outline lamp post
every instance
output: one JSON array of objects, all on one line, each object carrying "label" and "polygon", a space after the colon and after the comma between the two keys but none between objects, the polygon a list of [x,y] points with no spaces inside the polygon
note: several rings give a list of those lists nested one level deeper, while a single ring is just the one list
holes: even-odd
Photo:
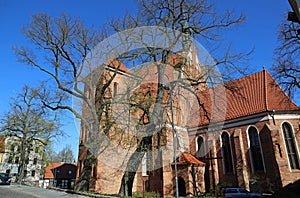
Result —
[{"label": "lamp post", "polygon": [[172,96],[173,88],[173,84],[171,81],[170,86],[170,102],[171,118],[172,131],[173,139],[173,143],[174,159],[174,167],[175,177],[176,193],[176,198],[180,197],[179,196],[178,187],[178,182],[177,165],[177,159],[176,155],[177,143],[177,136],[175,131],[174,122],[174,118],[173,105]]}]

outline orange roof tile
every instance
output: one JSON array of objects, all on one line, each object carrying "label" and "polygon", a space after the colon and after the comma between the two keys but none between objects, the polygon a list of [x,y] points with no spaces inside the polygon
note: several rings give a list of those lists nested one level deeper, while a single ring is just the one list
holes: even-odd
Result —
[{"label": "orange roof tile", "polygon": [[130,70],[127,67],[113,56],[110,57],[103,63],[113,68],[115,68],[121,71],[127,72]]},{"label": "orange roof tile", "polygon": [[45,168],[44,178],[47,179],[55,178],[54,177],[52,170],[53,169],[58,167],[62,165],[64,163],[57,162],[53,162],[55,163],[52,163],[48,166]]},{"label": "orange roof tile", "polygon": [[205,163],[199,160],[195,157],[192,155],[188,153],[182,153],[179,157],[179,162],[175,163],[178,164],[182,165],[184,164],[191,165],[189,164],[200,165],[205,165]]},{"label": "orange roof tile", "polygon": [[[194,106],[194,111],[190,120],[189,126],[193,127],[205,125],[209,123],[209,121],[215,121],[229,120],[237,118],[275,110],[276,111],[299,111],[300,109],[281,88],[266,70],[262,71],[224,84],[230,89],[226,89],[222,92],[215,92],[211,89],[199,93],[199,98],[203,105],[202,108],[198,105]],[[220,93],[226,95],[226,101],[220,97]],[[212,108],[217,109],[212,114]],[[214,89],[221,89],[220,86]],[[230,90],[231,87],[235,90]]]}]

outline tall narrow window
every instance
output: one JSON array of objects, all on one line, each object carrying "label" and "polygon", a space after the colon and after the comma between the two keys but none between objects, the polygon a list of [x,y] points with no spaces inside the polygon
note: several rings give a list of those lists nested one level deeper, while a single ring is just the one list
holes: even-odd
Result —
[{"label": "tall narrow window", "polygon": [[142,159],[142,176],[146,176],[147,174],[147,153],[145,153]]},{"label": "tall narrow window", "polygon": [[37,163],[37,158],[34,158],[33,164],[36,165]]},{"label": "tall narrow window", "polygon": [[224,173],[233,173],[233,166],[232,155],[230,142],[230,138],[228,133],[227,132],[223,132],[221,136],[222,148],[222,156],[224,171]]},{"label": "tall narrow window", "polygon": [[252,166],[253,171],[255,172],[264,171],[264,166],[263,162],[262,151],[260,143],[260,141],[257,129],[255,127],[251,126],[248,130],[249,141],[250,145],[250,154]]},{"label": "tall narrow window", "polygon": [[282,124],[283,133],[285,142],[286,149],[290,166],[291,169],[300,169],[299,163],[299,159],[297,149],[294,135],[291,127],[290,124],[289,124],[285,122],[285,123]]},{"label": "tall narrow window", "polygon": [[204,158],[205,154],[204,149],[204,142],[202,137],[200,135],[197,139],[197,150],[196,157],[199,159]]},{"label": "tall narrow window", "polygon": [[[97,163],[94,163],[92,167],[93,167],[92,172],[93,177],[96,178],[97,178]],[[69,174],[72,174],[72,172],[73,171],[69,170]]]},{"label": "tall narrow window", "polygon": [[113,91],[113,97],[115,98],[118,92],[118,84],[119,83],[115,82],[114,82],[113,86],[114,84]]}]

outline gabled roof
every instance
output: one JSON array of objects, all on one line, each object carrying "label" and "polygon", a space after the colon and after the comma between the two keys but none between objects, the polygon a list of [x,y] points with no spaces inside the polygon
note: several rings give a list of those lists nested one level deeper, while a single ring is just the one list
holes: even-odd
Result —
[{"label": "gabled roof", "polygon": [[[204,107],[205,111],[200,107],[195,107],[189,125],[190,127],[194,127],[209,124],[209,119],[215,121],[229,120],[246,116],[253,115],[264,112],[274,111],[299,111],[300,109],[282,89],[266,70],[262,71],[224,84],[227,89],[223,90],[225,91],[218,93],[227,95],[223,98],[227,101],[220,101],[218,94],[212,96],[213,91],[210,89],[199,93],[199,97]],[[218,110],[213,112],[211,107],[215,105]],[[215,100],[211,99],[212,97],[216,97]],[[204,116],[206,112],[207,116]]]},{"label": "gabled roof", "polygon": [[[227,100],[228,101],[228,105],[227,109],[228,113],[226,119],[229,119],[248,115],[262,112],[275,110],[276,111],[287,111],[300,110],[300,109],[290,98],[282,89],[266,70],[262,71],[243,78],[237,80],[232,82],[240,86],[240,88],[238,91],[238,95],[230,92],[227,93],[229,97]],[[239,93],[242,96],[238,96]]]},{"label": "gabled roof", "polygon": [[179,157],[179,161],[175,163],[177,164],[182,165],[205,165],[205,163],[199,160],[195,157],[192,155],[188,153],[182,153]]},{"label": "gabled roof", "polygon": [[47,179],[55,178],[54,177],[52,170],[53,169],[58,167],[62,165],[64,163],[57,162],[53,162],[55,163],[52,163],[48,166],[45,168],[44,178]]},{"label": "gabled roof", "polygon": [[[48,166],[45,168],[45,172],[44,177],[46,179],[52,179],[56,177],[53,175],[54,170],[52,169],[60,169],[64,167],[65,166],[71,167],[69,166],[71,166],[76,168],[77,166],[76,165],[72,163],[60,162],[56,162],[52,163]],[[55,176],[57,177],[59,176]]]}]

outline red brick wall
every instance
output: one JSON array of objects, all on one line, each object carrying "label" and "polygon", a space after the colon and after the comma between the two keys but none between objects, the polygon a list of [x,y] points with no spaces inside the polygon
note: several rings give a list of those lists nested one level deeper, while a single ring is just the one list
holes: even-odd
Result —
[{"label": "red brick wall", "polygon": [[[243,186],[247,188],[251,187],[258,191],[274,190],[300,179],[300,170],[290,170],[286,151],[282,132],[281,125],[285,120],[275,120],[275,126],[272,119],[258,122],[241,126],[224,129],[230,134],[231,142],[231,148],[234,164],[234,174],[223,174],[223,165],[219,137],[216,141],[216,155],[211,157],[217,157],[217,164],[213,167],[218,173],[218,178],[215,178],[215,185],[225,183],[230,183],[235,186]],[[265,168],[265,172],[255,173],[252,172],[251,164],[248,146],[247,128],[252,125],[258,129],[261,144],[263,152],[263,156]],[[300,145],[300,134],[299,127],[300,119],[289,119],[289,122],[293,127],[297,144]],[[191,146],[190,144],[191,153],[196,155],[196,136],[190,136]],[[220,135],[222,131],[216,134]],[[237,134],[239,130],[241,134]],[[201,136],[205,136],[205,134],[201,134]],[[209,163],[209,160],[205,161]]]}]

